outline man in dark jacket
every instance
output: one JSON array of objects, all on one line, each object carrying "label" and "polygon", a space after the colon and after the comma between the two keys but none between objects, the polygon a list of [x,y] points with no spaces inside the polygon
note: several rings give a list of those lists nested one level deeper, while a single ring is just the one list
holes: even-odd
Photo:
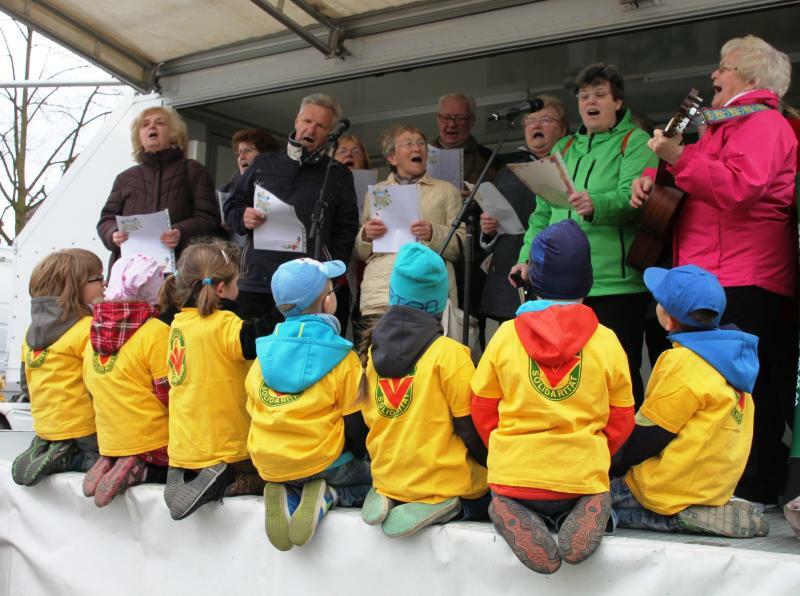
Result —
[{"label": "man in dark jacket", "polygon": [[[247,317],[269,313],[275,306],[270,287],[272,275],[282,263],[303,256],[313,256],[314,241],[310,236],[312,216],[319,197],[329,160],[325,154],[313,152],[325,143],[332,128],[341,115],[339,105],[327,95],[314,94],[303,98],[286,150],[261,154],[250,164],[225,207],[225,223],[236,233],[246,236],[241,262],[242,271],[239,281],[239,300],[242,316]],[[349,261],[358,227],[358,215],[352,175],[346,167],[335,162],[331,167],[326,187],[324,221],[320,232],[323,246],[322,259]],[[265,223],[267,215],[253,207],[255,190],[257,185],[273,194],[294,208],[298,218],[305,226],[307,239],[306,254],[255,249],[253,245],[253,230]],[[339,296],[339,302],[347,305],[349,297]]]}]

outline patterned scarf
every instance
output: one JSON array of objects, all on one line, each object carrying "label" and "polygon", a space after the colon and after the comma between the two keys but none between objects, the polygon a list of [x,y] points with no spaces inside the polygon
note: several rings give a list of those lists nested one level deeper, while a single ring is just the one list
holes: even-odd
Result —
[{"label": "patterned scarf", "polygon": [[145,302],[118,302],[109,301],[96,303],[94,307],[94,315],[91,323],[90,338],[93,349],[100,355],[111,355],[117,353],[128,339],[150,318],[157,316],[159,312],[157,308]]}]

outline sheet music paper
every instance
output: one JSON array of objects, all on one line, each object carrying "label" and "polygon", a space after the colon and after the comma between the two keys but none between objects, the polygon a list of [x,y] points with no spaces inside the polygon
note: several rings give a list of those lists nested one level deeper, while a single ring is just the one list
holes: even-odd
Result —
[{"label": "sheet music paper", "polygon": [[365,199],[369,186],[377,184],[377,170],[371,169],[367,169],[365,170],[352,170],[355,191],[360,221],[363,213],[363,208]]},{"label": "sheet music paper", "polygon": [[286,203],[256,183],[254,195],[254,208],[259,210],[267,216],[265,223],[253,230],[253,245],[255,249],[285,252],[306,253],[306,229],[302,222],[297,218],[294,207]]},{"label": "sheet music paper", "polygon": [[428,145],[427,150],[427,163],[426,168],[429,176],[451,182],[457,189],[461,190],[463,179],[463,149],[446,149],[438,148]]},{"label": "sheet music paper", "polygon": [[368,194],[370,202],[370,209],[372,217],[381,220],[388,228],[386,234],[380,238],[373,240],[373,253],[396,253],[403,245],[417,240],[410,231],[411,222],[420,219],[418,197],[418,185],[379,185],[369,186]]},{"label": "sheet music paper", "polygon": [[568,197],[575,192],[574,184],[569,175],[563,159],[558,152],[543,159],[519,164],[508,164],[507,167],[533,192],[539,197],[556,207],[573,209],[568,201]]},{"label": "sheet music paper", "polygon": [[117,214],[116,221],[119,231],[127,233],[130,237],[120,245],[122,258],[138,254],[143,254],[153,258],[162,264],[165,273],[175,273],[175,251],[163,244],[160,239],[161,235],[171,227],[168,209],[148,214],[139,214],[123,216]]},{"label": "sheet music paper", "polygon": [[[515,210],[493,183],[489,182],[482,182],[474,196],[475,201],[480,205],[481,209],[498,222],[498,234],[522,234],[526,231]],[[471,192],[474,185],[466,183],[467,186]]]}]

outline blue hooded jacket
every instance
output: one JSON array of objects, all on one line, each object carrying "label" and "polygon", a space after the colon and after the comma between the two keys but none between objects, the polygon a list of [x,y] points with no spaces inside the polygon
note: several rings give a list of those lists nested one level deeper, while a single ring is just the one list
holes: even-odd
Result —
[{"label": "blue hooded jacket", "polygon": [[677,342],[699,356],[720,373],[732,387],[741,391],[752,393],[754,385],[759,369],[759,365],[757,352],[758,340],[756,336],[741,331],[735,328],[731,328],[677,333],[667,336],[670,341]]},{"label": "blue hooded jacket", "polygon": [[325,376],[343,360],[354,345],[339,335],[331,316],[312,314],[288,317],[286,321],[276,326],[273,334],[256,339],[256,350],[263,377],[267,386],[282,393],[298,393],[313,385]]}]

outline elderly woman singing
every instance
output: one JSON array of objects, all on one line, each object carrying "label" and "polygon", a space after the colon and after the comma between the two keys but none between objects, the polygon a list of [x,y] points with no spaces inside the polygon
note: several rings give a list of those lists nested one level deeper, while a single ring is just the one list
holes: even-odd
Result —
[{"label": "elderly woman singing", "polygon": [[[787,56],[755,36],[731,39],[721,48],[721,61],[711,75],[714,92],[710,109],[704,112],[708,128],[696,144],[682,146],[680,135],[667,139],[659,129],[650,143],[654,152],[665,161],[677,187],[686,193],[673,233],[674,265],[696,264],[715,274],[726,291],[727,305],[722,323],[734,323],[740,328],[759,337],[760,370],[753,393],[756,409],[754,435],[750,458],[735,495],[764,503],[775,503],[785,482],[787,450],[781,441],[786,423],[791,421],[797,359],[796,306],[794,302],[797,255],[797,223],[795,217],[795,185],[797,141],[790,126],[777,108],[790,83],[791,65]],[[653,171],[633,181],[631,203],[635,208],[644,204],[653,185]]]},{"label": "elderly woman singing", "polygon": [[131,124],[131,139],[134,158],[138,164],[120,173],[116,178],[97,225],[97,231],[104,245],[112,252],[111,264],[119,258],[121,245],[129,236],[117,229],[116,216],[153,213],[165,209],[169,210],[171,228],[161,236],[162,243],[176,250],[176,260],[181,250],[193,237],[221,234],[220,214],[211,177],[202,164],[184,156],[188,140],[186,125],[174,109],[168,106],[144,109]]}]

